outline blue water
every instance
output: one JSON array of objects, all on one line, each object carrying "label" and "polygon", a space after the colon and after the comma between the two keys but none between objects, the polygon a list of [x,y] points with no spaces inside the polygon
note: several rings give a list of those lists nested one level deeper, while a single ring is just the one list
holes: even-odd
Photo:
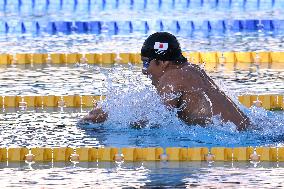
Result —
[{"label": "blue water", "polygon": [[[284,141],[283,136],[283,113],[269,113],[269,116],[263,116],[258,122],[258,130],[251,130],[240,133],[226,125],[222,127],[218,124],[206,127],[190,126],[184,125],[178,122],[169,124],[160,125],[159,127],[151,128],[151,126],[141,129],[131,129],[129,124],[123,125],[118,121],[115,123],[108,123],[101,125],[92,126],[92,129],[82,129],[76,125],[77,120],[88,112],[80,113],[80,110],[67,111],[64,113],[55,110],[42,112],[43,111],[20,113],[22,112],[14,113],[8,111],[4,114],[0,114],[1,118],[1,141],[0,145],[3,147],[12,146],[24,146],[28,147],[39,146],[47,146],[51,147],[58,146],[91,146],[98,147],[102,146],[119,147],[176,147],[191,147],[198,146],[202,147],[223,146],[229,147],[246,146],[283,146]],[[121,121],[126,123],[126,120]]]},{"label": "blue water", "polygon": [[[251,118],[254,127],[245,132],[238,132],[232,123],[222,123],[216,116],[212,124],[205,127],[195,126],[189,126],[181,121],[177,118],[174,111],[169,112],[161,102],[155,91],[147,88],[141,89],[137,86],[124,91],[116,91],[112,90],[107,94],[107,98],[101,105],[105,111],[109,113],[108,121],[103,124],[86,125],[86,128],[95,128],[95,131],[90,130],[91,135],[94,135],[100,138],[101,133],[104,137],[102,144],[110,146],[141,146],[145,147],[150,146],[159,146],[163,147],[176,146],[183,147],[206,146],[224,146],[228,147],[245,146],[274,146],[283,145],[284,139],[283,130],[284,121],[283,112],[272,112],[259,108],[253,107],[249,109],[242,107],[240,108]],[[147,128],[137,129],[130,129],[131,125],[130,123],[139,121],[140,120],[148,120]]]}]

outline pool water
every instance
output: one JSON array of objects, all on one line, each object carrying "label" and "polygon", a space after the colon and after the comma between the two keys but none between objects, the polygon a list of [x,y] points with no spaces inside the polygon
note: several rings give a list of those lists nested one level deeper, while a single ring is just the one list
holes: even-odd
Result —
[{"label": "pool water", "polygon": [[[233,125],[221,123],[217,117],[213,124],[205,128],[196,126],[190,127],[177,119],[174,112],[169,112],[162,104],[149,78],[141,74],[141,65],[113,65],[105,66],[81,64],[61,65],[13,65],[0,68],[1,96],[18,95],[88,95],[107,95],[106,100],[102,102],[103,108],[109,112],[109,120],[103,124],[77,124],[78,121],[92,109],[88,108],[29,108],[25,110],[10,108],[2,109],[0,114],[1,122],[0,133],[0,146],[52,146],[84,146],[143,147],[184,147],[205,146],[209,147],[220,146],[232,147],[243,146],[281,146],[283,142],[283,127],[284,121],[283,112],[272,112],[259,108],[253,107],[249,109],[241,107],[252,120],[256,127],[246,132],[238,133]],[[282,94],[284,90],[283,85],[283,72],[272,69],[260,69],[256,72],[252,70],[233,70],[225,72],[219,69],[208,73],[227,94],[238,104],[237,96],[244,94]],[[131,123],[139,120],[143,118],[149,120],[148,126],[142,129],[131,128]]]},{"label": "pool water", "polygon": [[[91,109],[69,108],[62,111],[59,109],[43,109],[27,110],[24,112],[20,110],[8,109],[0,114],[1,121],[0,128],[1,139],[0,146],[6,147],[11,146],[18,146],[33,147],[37,146],[54,147],[67,146],[76,147],[81,146],[106,147],[205,147],[212,147],[216,146],[225,147],[251,146],[255,147],[260,146],[283,146],[284,141],[283,130],[283,112],[268,112],[259,108],[249,111],[249,115],[254,123],[258,126],[246,132],[237,132],[234,126],[230,124],[223,124],[217,120],[213,124],[206,127],[193,126],[189,126],[181,122],[172,114],[165,111],[161,105],[151,108],[152,104],[145,105],[144,109],[136,109],[128,103],[122,106],[125,110],[119,112],[115,109],[109,112],[109,121],[103,124],[78,124],[77,121],[86,114]],[[146,116],[150,123],[145,128],[139,129],[132,128],[130,123],[142,119],[137,116],[147,113],[152,114]],[[139,107],[136,103],[135,107]]]},{"label": "pool water", "polygon": [[[56,64],[12,65],[0,65],[0,96],[19,95],[91,95],[102,95],[106,94],[108,90],[113,90],[113,88],[121,89],[125,89],[137,86],[144,87],[148,86],[151,87],[151,81],[141,73],[142,66],[139,64],[92,65],[91,64]],[[207,72],[209,76],[213,78],[217,84],[231,96],[235,96],[245,94],[284,94],[284,88],[283,82],[284,76],[284,69],[276,69],[267,67],[259,69],[255,66],[251,65],[244,69],[237,66],[233,71],[226,68],[219,67]]]},{"label": "pool water", "polygon": [[[47,34],[36,37],[29,35],[21,35],[23,36],[14,35],[0,36],[0,42],[1,46],[5,46],[5,48],[0,49],[0,53],[8,53],[12,54],[19,53],[76,53],[76,52],[83,53],[95,52],[99,53],[106,52],[112,52],[116,53],[121,52],[140,52],[143,43],[147,35],[134,33],[135,34],[107,36],[109,35],[74,34],[68,35],[59,34],[57,35],[49,35]],[[191,51],[220,51],[224,52],[229,51],[283,51],[283,34],[267,34],[259,32],[228,33],[221,36],[207,35],[200,32],[196,32],[192,34],[178,35],[178,38],[181,44],[182,50],[186,52]]]},{"label": "pool water", "polygon": [[[229,147],[244,146],[278,146],[283,144],[283,112],[270,112],[263,109],[254,107],[250,109],[241,108],[247,113],[257,127],[249,131],[238,133],[233,125],[221,123],[217,117],[213,124],[205,128],[196,126],[192,127],[186,125],[177,119],[174,112],[170,112],[165,109],[151,84],[149,79],[141,74],[141,66],[122,66],[104,67],[84,65],[54,66],[40,66],[30,67],[13,66],[9,68],[4,68],[1,77],[3,91],[1,95],[65,95],[84,94],[107,95],[106,100],[101,104],[109,113],[109,120],[103,124],[91,125],[77,124],[78,120],[88,113],[91,109],[53,108],[40,108],[23,110],[17,109],[2,109],[1,115],[1,146],[30,146],[81,146],[88,145],[93,146],[140,147],[159,146],[164,147],[177,146],[181,147],[208,146],[225,146]],[[281,75],[278,70],[262,71],[255,75],[247,71],[231,71],[231,75],[221,74],[217,71],[209,74],[219,82],[220,87],[224,90],[237,102],[236,96],[247,92],[264,94],[273,90],[277,94],[281,94],[283,90]],[[142,118],[149,120],[149,124],[143,129],[134,129],[129,124]],[[268,83],[268,87],[261,83]],[[20,78],[15,80],[10,78]]]},{"label": "pool water", "polygon": [[236,162],[226,162],[224,163],[216,162],[209,164],[206,162],[140,162],[133,163],[125,162],[101,162],[95,163],[91,162],[89,163],[80,163],[75,166],[71,163],[38,163],[30,165],[24,163],[20,164],[14,163],[1,163],[0,168],[2,187],[7,188],[15,187],[20,188],[90,188],[159,188],[226,188],[282,188],[284,184],[284,163],[261,163],[257,164]]}]

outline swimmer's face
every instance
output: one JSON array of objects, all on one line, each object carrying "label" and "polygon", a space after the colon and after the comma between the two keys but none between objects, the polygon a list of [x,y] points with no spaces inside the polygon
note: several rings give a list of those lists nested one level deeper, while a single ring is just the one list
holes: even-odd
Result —
[{"label": "swimmer's face", "polygon": [[144,57],[141,58],[143,66],[142,71],[144,73],[143,71],[147,71],[148,67],[150,66],[150,62],[155,59]]},{"label": "swimmer's face", "polygon": [[141,59],[143,63],[142,73],[145,75],[146,75],[152,80],[152,84],[155,85],[156,85],[160,78],[164,72],[163,71],[163,67],[161,63],[158,63],[158,60],[149,58],[147,57],[141,57]]}]

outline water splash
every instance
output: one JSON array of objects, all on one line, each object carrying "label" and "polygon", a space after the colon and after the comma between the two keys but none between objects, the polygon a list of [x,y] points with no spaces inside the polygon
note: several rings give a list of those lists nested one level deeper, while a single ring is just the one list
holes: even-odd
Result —
[{"label": "water splash", "polygon": [[[160,97],[157,93],[155,89],[151,86],[142,82],[141,79],[143,76],[140,74],[133,76],[133,73],[124,72],[120,72],[120,68],[116,67],[107,75],[106,84],[107,91],[106,95],[106,99],[101,105],[109,114],[108,123],[118,123],[119,127],[129,127],[129,125],[134,125],[139,123],[143,123],[145,127],[151,127],[164,126],[169,125],[175,123],[182,124],[176,117],[176,112],[167,110],[167,109],[163,104]],[[116,82],[124,83],[125,84],[114,87]],[[130,68],[133,66],[131,64]]]},{"label": "water splash", "polygon": [[[102,146],[123,147],[152,147],[156,146],[165,147],[193,147],[204,146],[208,147],[217,146],[231,147],[242,146],[283,146],[283,125],[284,123],[283,112],[272,112],[254,107],[250,109],[241,106],[241,110],[245,112],[256,126],[248,131],[242,132],[238,132],[232,123],[222,123],[218,116],[214,117],[213,123],[204,127],[196,126],[192,126],[185,124],[176,117],[175,111],[168,111],[165,107],[148,79],[138,71],[139,67],[129,68],[122,66],[116,66],[106,69],[97,69],[100,67],[95,67],[84,65],[78,69],[91,71],[93,74],[89,81],[93,79],[100,81],[100,86],[94,84],[83,87],[85,94],[90,94],[88,90],[95,87],[102,89],[101,93],[107,96],[106,100],[98,104],[110,113],[109,120],[103,124],[92,125],[86,130],[76,126],[76,121],[86,114],[87,109],[81,113],[79,109],[69,110],[64,108],[64,112],[59,113],[59,108],[46,112],[48,109],[11,113],[8,109],[0,113],[0,146],[9,146],[13,145],[24,146],[94,146],[98,147]],[[142,117],[148,121],[141,129],[132,129],[130,124],[140,121]],[[226,90],[232,93],[230,97],[237,101],[236,95],[231,88]],[[65,124],[58,126],[58,123],[62,123],[63,119]]]},{"label": "water splash", "polygon": [[[139,74],[135,75],[125,70],[122,72],[125,67],[116,66],[106,75],[106,80],[105,85],[107,98],[99,104],[103,109],[109,113],[109,119],[103,125],[106,133],[112,131],[112,136],[116,138],[116,141],[112,140],[108,140],[108,144],[113,143],[127,146],[123,140],[127,140],[131,141],[135,135],[144,137],[143,141],[136,142],[129,145],[148,146],[210,146],[225,146],[229,147],[240,146],[253,146],[266,145],[279,146],[284,141],[283,137],[284,123],[283,113],[267,111],[261,108],[253,107],[248,109],[240,105],[241,110],[247,114],[255,126],[247,131],[243,132],[236,131],[236,126],[232,123],[223,123],[219,116],[215,116],[212,123],[205,127],[188,125],[179,120],[176,115],[176,111],[169,111],[163,104],[161,99],[157,93],[154,87],[149,84],[151,82],[142,82],[142,80],[147,80],[144,75]],[[234,102],[238,102],[235,94],[227,89],[222,82],[218,81],[219,85],[223,89],[228,92],[230,97]],[[137,122],[140,129],[141,121],[143,126],[142,130],[130,130]],[[123,136],[119,136],[123,129]],[[115,85],[118,83],[123,83],[123,85]],[[167,144],[162,142],[167,140]]]}]

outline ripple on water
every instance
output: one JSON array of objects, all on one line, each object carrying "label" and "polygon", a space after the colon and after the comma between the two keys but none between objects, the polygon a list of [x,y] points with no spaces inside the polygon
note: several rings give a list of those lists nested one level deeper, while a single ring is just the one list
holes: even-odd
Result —
[{"label": "ripple on water", "polygon": [[[76,123],[80,118],[87,113],[90,109],[76,109],[66,108],[63,112],[58,109],[44,110],[40,109],[16,112],[8,109],[1,113],[0,141],[0,146],[26,146],[30,147],[35,146],[91,146],[144,147],[155,147],[159,146],[163,147],[178,146],[178,147],[217,146],[233,147],[240,146],[283,146],[284,140],[283,133],[283,112],[272,112],[266,111],[260,108],[254,108],[245,111],[256,126],[252,129],[245,132],[238,132],[232,124],[225,124],[216,119],[213,124],[209,125],[205,128],[197,126],[188,126],[179,121],[172,112],[168,112],[163,105],[157,102],[157,98],[153,98],[151,95],[142,100],[140,99],[132,100],[128,98],[117,98],[113,101],[109,101],[107,105],[103,104],[103,108],[109,108],[109,120],[103,124],[99,124],[91,125],[93,129],[83,129]],[[141,120],[141,116],[133,116],[134,114],[139,115],[143,115],[149,122],[145,128],[139,129],[131,128],[130,123]],[[121,103],[121,99],[125,103],[118,109],[116,105]],[[146,95],[144,90],[141,95]]]},{"label": "ripple on water", "polygon": [[[132,83],[141,81],[144,84],[151,84],[150,80],[143,75],[142,75],[140,66],[128,65],[101,66],[81,64],[71,65],[47,65],[34,65],[34,67],[19,65],[12,67],[0,67],[0,86],[1,88],[0,95],[58,95],[91,94],[98,95],[106,93],[106,82],[111,83],[106,79],[111,80],[112,88],[123,88],[127,89]],[[253,70],[249,71],[244,70],[228,71],[217,68],[217,70],[209,72],[209,75],[220,85],[229,92],[233,90],[235,94],[284,94],[283,77],[283,70],[271,69],[260,69],[257,73]]]},{"label": "ripple on water", "polygon": [[[24,95],[37,93],[42,95],[51,94],[55,95],[73,94],[77,92],[80,94],[102,94],[107,96],[106,100],[98,104],[110,113],[108,121],[100,125],[96,125],[94,130],[86,130],[77,126],[77,121],[90,110],[88,109],[71,109],[65,108],[63,112],[58,108],[52,109],[44,109],[38,108],[34,110],[12,112],[2,109],[1,118],[1,146],[8,146],[12,145],[27,146],[82,146],[86,145],[95,146],[138,146],[142,147],[151,146],[160,146],[164,147],[173,146],[181,146],[185,147],[196,146],[248,146],[269,145],[273,146],[282,145],[283,141],[283,113],[278,113],[266,111],[262,109],[254,108],[248,110],[243,108],[256,126],[255,128],[246,132],[237,132],[234,126],[230,123],[226,124],[221,123],[216,117],[214,123],[205,128],[196,126],[190,127],[178,120],[174,112],[170,112],[165,108],[155,90],[150,84],[150,80],[140,74],[140,67],[115,66],[111,68],[92,66],[74,66],[45,67],[42,72],[36,71],[37,75],[30,77],[30,72],[33,73],[34,69],[16,70],[20,73],[22,80],[15,82],[5,69],[1,75],[3,81],[10,81],[13,91],[1,89],[3,95],[11,94]],[[245,80],[242,82],[238,83],[225,77],[220,77],[220,73],[210,73],[225,82],[219,82],[219,86],[228,93],[231,98],[237,101],[235,92],[241,92],[242,88],[248,90],[250,83]],[[135,129],[129,127],[130,123],[139,121],[142,119],[148,120],[146,127],[142,129]],[[23,92],[21,86],[27,86],[34,81],[39,81],[42,85],[38,86],[34,85],[30,86],[33,91],[27,90]],[[69,90],[62,90],[66,86],[70,86]],[[269,80],[268,77],[264,77],[266,84]],[[238,72],[246,77],[247,73]],[[257,85],[259,90],[263,85]],[[283,90],[283,85],[279,91]],[[19,77],[13,72],[14,76]],[[95,70],[95,74],[91,73]],[[41,73],[44,78],[42,80]]]},{"label": "ripple on water", "polygon": [[52,187],[81,188],[91,186],[95,186],[101,188],[114,188],[127,187],[142,188],[165,187],[177,188],[196,187],[221,187],[219,188],[227,187],[232,188],[236,187],[245,188],[275,188],[283,185],[283,164],[279,163],[268,163],[262,162],[255,167],[253,164],[247,163],[234,162],[234,165],[230,162],[216,162],[210,165],[206,162],[175,162],[170,162],[116,162],[88,162],[81,162],[74,167],[71,163],[36,163],[30,166],[26,164],[9,163],[9,165],[0,162],[0,166],[5,169],[0,169],[1,175],[2,187],[6,188],[15,187],[25,188]]},{"label": "ripple on water", "polygon": [[[55,52],[60,53],[75,53],[80,52],[84,53],[89,52],[140,52],[143,43],[147,35],[134,33],[127,35],[108,36],[100,35],[92,35],[88,34],[80,35],[75,34],[69,35],[47,35],[18,37],[18,35],[5,36],[1,41],[1,34],[0,37],[0,45],[5,46],[5,48],[0,49],[0,53],[9,53],[13,54],[18,53],[50,53]],[[283,46],[283,33],[273,34],[263,34],[258,32],[242,33],[239,35],[229,32],[221,36],[209,35],[209,36],[197,31],[190,36],[185,36],[182,34],[176,36],[180,42],[183,51],[220,51],[224,52],[229,51],[284,51]]]}]

